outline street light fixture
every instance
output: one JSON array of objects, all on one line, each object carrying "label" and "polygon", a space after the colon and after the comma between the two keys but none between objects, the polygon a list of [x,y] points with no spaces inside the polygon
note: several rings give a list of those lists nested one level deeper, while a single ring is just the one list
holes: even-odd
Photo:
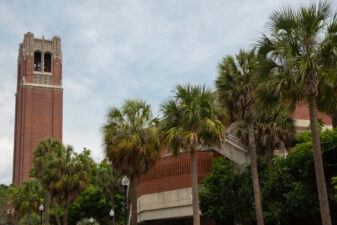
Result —
[{"label": "street light fixture", "polygon": [[109,214],[112,220],[112,224],[113,223],[114,211],[112,208]]},{"label": "street light fixture", "polygon": [[39,206],[40,216],[40,224],[42,225],[42,214],[44,210],[44,206],[42,204]]},{"label": "street light fixture", "polygon": [[90,224],[92,225],[94,223],[94,219],[91,217],[89,220]]},{"label": "street light fixture", "polygon": [[125,194],[125,207],[124,212],[125,210],[124,214],[125,212],[125,225],[127,224],[127,189],[129,184],[129,180],[128,179],[125,175],[122,180],[122,184],[124,188]]}]

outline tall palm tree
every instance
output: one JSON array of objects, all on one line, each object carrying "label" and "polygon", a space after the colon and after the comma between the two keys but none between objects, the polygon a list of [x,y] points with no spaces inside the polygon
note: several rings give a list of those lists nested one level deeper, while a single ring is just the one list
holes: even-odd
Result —
[{"label": "tall palm tree", "polygon": [[84,150],[80,155],[74,152],[71,146],[66,146],[68,147],[63,147],[49,153],[46,158],[46,162],[43,169],[43,175],[42,182],[48,182],[51,192],[55,199],[57,203],[64,207],[63,221],[63,225],[67,225],[68,210],[69,206],[73,203],[83,190],[85,190],[89,182],[89,176],[91,160],[89,150]]},{"label": "tall palm tree", "polygon": [[216,81],[217,94],[218,94],[220,102],[226,110],[227,109],[232,121],[242,121],[246,123],[248,128],[248,148],[250,153],[253,185],[257,224],[262,225],[264,224],[262,209],[258,172],[256,158],[256,145],[255,128],[254,124],[258,114],[257,110],[255,110],[254,105],[256,100],[255,89],[257,85],[257,76],[259,72],[258,60],[254,49],[253,49],[249,51],[241,50],[235,57],[229,56],[225,57],[220,65],[218,70],[219,74]]},{"label": "tall palm tree", "polygon": [[173,151],[175,155],[183,151],[189,151],[191,155],[191,171],[192,191],[193,213],[193,225],[200,225],[199,204],[196,158],[196,153],[202,146],[215,146],[221,144],[224,128],[222,123],[223,117],[223,113],[221,109],[218,105],[215,97],[211,90],[203,86],[194,86],[188,85],[184,86],[178,85],[175,90],[173,97],[169,99],[161,105],[161,109],[163,116],[162,128],[164,140]]},{"label": "tall palm tree", "polygon": [[286,103],[293,109],[298,101],[306,100],[309,105],[311,134],[312,136],[314,160],[318,192],[322,221],[322,225],[331,225],[331,220],[325,178],[324,174],[322,157],[317,117],[317,108],[316,97],[318,94],[318,88],[322,70],[325,68],[327,55],[336,55],[336,50],[333,50],[334,45],[330,45],[332,37],[336,37],[337,33],[337,23],[336,16],[333,16],[331,6],[328,2],[320,2],[317,4],[312,4],[307,7],[301,7],[296,10],[289,8],[283,8],[273,13],[270,18],[270,34],[262,37],[258,44],[260,54],[266,57],[269,61],[274,63],[275,68],[259,88],[260,95],[268,101],[268,105],[272,104],[280,100]]},{"label": "tall palm tree", "polygon": [[51,192],[49,187],[49,183],[42,182],[43,171],[42,171],[44,166],[46,162],[46,155],[52,151],[56,149],[62,148],[62,144],[57,140],[53,140],[52,138],[48,138],[48,139],[40,141],[34,152],[33,167],[35,177],[40,181],[42,186],[46,191],[46,196],[45,217],[45,225],[49,225],[49,214],[50,208]]},{"label": "tall palm tree", "polygon": [[[114,194],[119,191],[122,187],[121,182],[121,178],[120,174],[116,172],[116,170],[111,166],[113,165],[108,164],[106,160],[105,160],[103,161],[102,161],[97,171],[97,175],[96,180],[98,188],[107,196],[111,198],[112,205],[112,209],[114,209]],[[114,215],[113,220],[113,224],[115,224],[116,217]]]},{"label": "tall palm tree", "polygon": [[102,132],[104,136],[104,142],[105,154],[116,170],[120,174],[128,176],[131,182],[130,186],[132,209],[131,225],[137,225],[137,185],[139,177],[151,169],[159,158],[161,149],[157,126],[157,119],[152,117],[151,107],[142,100],[126,100],[120,109],[116,107],[112,107],[109,111],[106,122],[102,128]]}]

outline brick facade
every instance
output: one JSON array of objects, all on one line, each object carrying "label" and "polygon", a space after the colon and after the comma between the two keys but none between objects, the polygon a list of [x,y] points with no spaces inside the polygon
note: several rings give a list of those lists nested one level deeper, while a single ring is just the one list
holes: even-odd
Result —
[{"label": "brick facade", "polygon": [[[304,102],[299,102],[301,103],[298,103],[295,110],[292,115],[293,119],[302,120],[310,120],[309,110],[308,108],[308,104]],[[317,113],[319,119],[321,119],[324,125],[332,125],[332,119],[327,115],[320,112]]]},{"label": "brick facade", "polygon": [[[149,194],[191,187],[190,162],[190,152],[181,153],[181,154],[177,156],[169,155],[163,156],[156,164],[154,168],[142,177],[137,187],[137,191],[138,197],[145,194]],[[198,183],[201,183],[201,180],[210,172],[211,168],[211,164],[214,157],[213,153],[207,152],[197,152],[196,158],[197,160],[197,165]]]},{"label": "brick facade", "polygon": [[[32,166],[33,153],[40,140],[52,137],[62,141],[63,94],[62,83],[62,54],[60,48],[60,38],[55,37],[51,40],[35,38],[32,33],[25,34],[23,43],[20,44],[18,62],[17,86],[15,110],[14,150],[13,165],[13,183],[19,185],[24,181],[29,179],[29,172]],[[42,71],[34,71],[34,51],[45,52],[52,55],[52,72],[43,72],[43,59],[41,63]]]}]

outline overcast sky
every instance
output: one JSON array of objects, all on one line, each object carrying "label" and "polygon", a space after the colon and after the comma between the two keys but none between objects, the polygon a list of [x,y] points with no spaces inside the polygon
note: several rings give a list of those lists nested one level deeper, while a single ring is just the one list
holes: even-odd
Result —
[{"label": "overcast sky", "polygon": [[266,31],[266,24],[272,11],[288,4],[296,5],[307,1],[285,0],[150,0],[93,0],[85,1],[55,0],[51,1],[41,0],[28,1],[24,0],[0,0],[0,156],[0,183],[11,184],[12,176],[13,146],[17,56],[19,43],[23,40],[24,33],[31,31],[37,37],[52,38],[55,34],[62,38],[64,103],[63,110],[63,142],[74,146],[75,150],[79,152],[85,147],[91,149],[93,157],[97,162],[103,159],[102,140],[99,130],[105,119],[106,112],[110,106],[119,106],[126,98],[142,98],[152,105],[157,116],[160,102],[171,95],[171,91],[176,84],[205,84],[212,87],[217,74],[217,65],[227,54],[235,54],[241,48],[250,48],[261,34]]}]

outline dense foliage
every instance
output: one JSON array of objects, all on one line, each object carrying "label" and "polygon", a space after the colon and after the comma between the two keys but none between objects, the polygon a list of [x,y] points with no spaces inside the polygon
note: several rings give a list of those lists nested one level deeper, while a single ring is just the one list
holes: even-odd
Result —
[{"label": "dense foliage", "polygon": [[[315,224],[319,224],[320,218],[319,207],[313,158],[311,138],[309,131],[298,135],[298,144],[294,147],[289,155],[285,158],[276,157],[270,167],[260,159],[259,164],[259,174],[261,185],[262,200],[264,212],[265,223],[270,225]],[[243,218],[248,218],[252,210],[252,190],[250,181],[250,168],[246,169],[240,174],[233,170],[233,165],[224,158],[219,158],[214,161],[213,166],[213,170],[209,176],[204,179],[204,188],[200,190],[201,209],[203,213],[217,220],[223,221],[234,220],[239,221]],[[321,131],[321,135],[324,165],[326,173],[327,186],[331,196],[335,193],[330,182],[332,178],[337,175],[337,129]],[[332,210],[336,210],[337,201],[332,197],[330,199],[330,206]],[[332,215],[333,222],[337,222],[335,215]]]},{"label": "dense foliage", "polygon": [[[73,204],[69,207],[69,211],[68,220],[69,224],[75,224],[79,221],[86,222],[85,218],[93,217],[98,224],[110,224],[112,222],[109,213],[112,207],[111,194],[106,194],[99,189],[98,185],[101,181],[99,179],[98,174],[99,169],[102,165],[106,166],[106,160],[103,160],[99,165],[94,162],[91,163],[90,178],[89,184],[87,188],[81,193]],[[114,195],[115,206],[114,208],[116,220],[115,224],[124,224],[124,214],[123,210],[124,206],[124,194],[119,192],[115,192]],[[51,212],[51,224],[56,224],[56,220],[54,212]],[[63,215],[63,207],[58,207],[59,214]]]},{"label": "dense foliage", "polygon": [[8,222],[8,215],[10,212],[8,211],[9,207],[8,204],[11,198],[12,191],[11,190],[9,186],[2,184],[0,184],[0,224],[7,224]]},{"label": "dense foliage", "polygon": [[233,223],[234,220],[239,222],[252,215],[253,209],[251,179],[248,173],[239,174],[234,168],[233,164],[225,157],[221,157],[214,160],[212,166],[212,172],[203,180],[204,186],[199,191],[201,211],[208,216],[216,220],[220,224],[229,223]]},{"label": "dense foliage", "polygon": [[[77,198],[76,202],[69,207],[69,224],[77,224],[75,223],[83,218],[90,217],[96,218],[94,219],[101,224],[109,224],[109,221],[111,221],[109,214],[112,206],[110,196],[105,195],[98,189],[97,185],[90,184],[86,190]],[[115,209],[114,209],[117,221],[123,222],[124,217],[123,210],[124,194],[117,192],[114,197],[115,201]]]}]

